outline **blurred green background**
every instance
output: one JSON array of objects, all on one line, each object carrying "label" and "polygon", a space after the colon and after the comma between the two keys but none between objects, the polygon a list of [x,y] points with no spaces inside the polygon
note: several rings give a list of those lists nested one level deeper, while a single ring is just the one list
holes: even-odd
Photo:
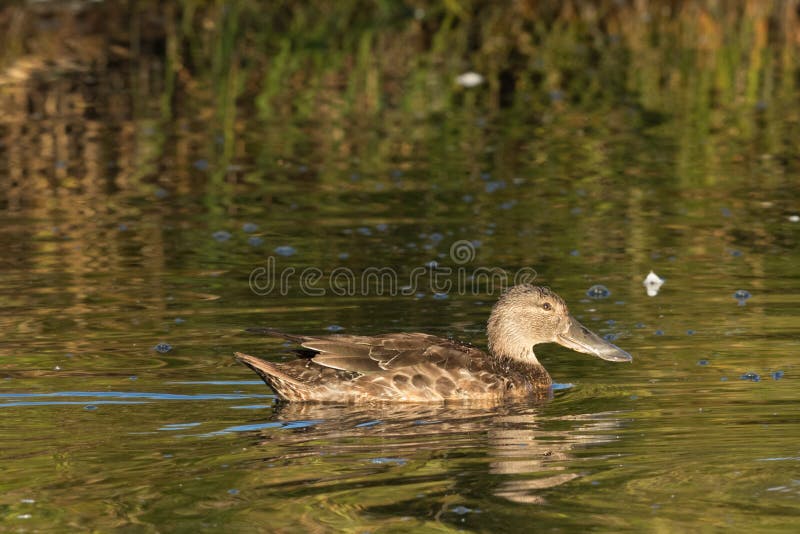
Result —
[{"label": "blurred green background", "polygon": [[[136,167],[117,155],[116,186],[123,189],[161,180],[179,190],[199,187],[189,174],[193,157],[203,156],[211,166],[210,179],[202,180],[209,202],[225,204],[226,183],[260,182],[269,173],[286,174],[288,164],[302,162],[318,182],[334,181],[339,170],[356,166],[364,172],[381,172],[410,158],[436,162],[438,177],[480,171],[482,166],[500,161],[509,173],[532,165],[540,172],[591,182],[623,176],[625,185],[658,175],[675,187],[754,186],[778,187],[797,167],[798,2],[718,2],[714,1],[402,2],[205,2],[184,0],[163,5],[159,2],[11,3],[0,11],[0,68],[5,166],[12,157],[26,163],[36,155],[51,167],[58,147],[77,158],[81,154],[136,154]],[[14,146],[9,136],[32,135],[30,116],[59,120],[61,128],[82,128],[66,137],[81,140],[81,146],[56,138],[52,146]],[[80,168],[88,183],[63,183],[72,166],[91,164],[63,157],[66,164],[53,178],[66,189],[83,189],[98,181],[97,170]],[[485,82],[472,90],[459,86],[457,76],[470,70],[482,75]],[[492,147],[485,128],[502,122],[504,144]],[[167,179],[159,176],[158,162],[169,157],[178,171]],[[9,192],[22,198],[38,184],[25,183]],[[544,148],[555,144],[570,145],[559,158]],[[92,124],[92,111],[109,120]]]}]

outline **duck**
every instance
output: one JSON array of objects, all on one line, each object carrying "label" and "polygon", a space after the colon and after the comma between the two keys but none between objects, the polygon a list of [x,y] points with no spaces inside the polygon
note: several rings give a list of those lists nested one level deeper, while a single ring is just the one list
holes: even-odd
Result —
[{"label": "duck", "polygon": [[631,355],[586,328],[571,315],[564,300],[548,287],[520,284],[507,289],[493,306],[487,324],[488,352],[461,341],[424,333],[393,333],[371,336],[342,334],[324,335],[295,335],[268,328],[250,329],[254,332],[284,339],[297,344],[296,358],[288,362],[276,363],[239,352],[234,357],[255,372],[276,394],[279,400],[293,402],[359,403],[368,402],[397,402],[500,401],[504,399],[541,398],[552,396],[552,379],[535,354],[534,347],[546,343],[553,343],[612,362],[632,362]]}]

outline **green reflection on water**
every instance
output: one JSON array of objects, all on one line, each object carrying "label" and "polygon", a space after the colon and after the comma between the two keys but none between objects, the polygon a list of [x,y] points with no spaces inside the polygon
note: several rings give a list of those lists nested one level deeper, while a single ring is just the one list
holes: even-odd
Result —
[{"label": "green reflection on water", "polygon": [[[791,530],[800,510],[797,392],[798,312],[798,168],[798,2],[719,5],[710,2],[646,3],[517,3],[508,8],[475,2],[278,4],[186,2],[165,8],[154,2],[0,7],[0,329],[0,522],[7,529],[98,530],[430,531],[554,529],[585,530]],[[278,360],[287,357],[282,343],[242,333],[250,325],[317,333],[337,324],[346,332],[427,331],[484,345],[484,323],[495,297],[483,290],[436,299],[430,287],[395,297],[375,291],[340,298],[328,290],[334,268],[392,267],[403,285],[414,268],[432,261],[457,269],[449,247],[458,240],[476,242],[475,257],[463,268],[535,269],[538,281],[559,291],[582,322],[635,355],[633,366],[611,365],[549,345],[537,351],[557,382],[576,384],[542,406],[504,406],[492,412],[466,407],[390,408],[272,407],[267,389],[230,358],[235,349]],[[294,277],[287,293],[254,294],[247,277],[272,256],[280,269],[318,267],[325,295],[308,296]],[[641,282],[651,269],[667,280],[657,297],[647,297]],[[467,69],[481,73],[485,83],[469,90],[454,82]],[[589,300],[584,293],[597,282],[612,290],[609,299]],[[739,288],[753,294],[743,307],[732,296]],[[153,350],[162,341],[174,347],[165,354]],[[759,382],[739,380],[747,372],[760,375]]]}]

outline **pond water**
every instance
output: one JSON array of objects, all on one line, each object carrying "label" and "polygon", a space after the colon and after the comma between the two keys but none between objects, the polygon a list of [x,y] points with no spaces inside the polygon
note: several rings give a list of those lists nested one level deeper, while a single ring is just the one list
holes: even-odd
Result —
[{"label": "pond water", "polygon": [[[0,55],[0,440],[0,531],[186,531],[345,532],[556,531],[794,531],[800,516],[800,193],[800,93],[795,63],[799,40],[779,39],[800,27],[796,11],[779,30],[770,24],[780,13],[754,8],[717,18],[688,9],[617,27],[624,14],[549,13],[559,21],[499,60],[493,47],[468,40],[467,13],[409,10],[370,13],[367,25],[350,4],[353,32],[321,51],[312,16],[268,19],[291,29],[286,47],[254,31],[246,6],[187,15],[191,1],[165,9],[110,2],[69,9],[21,6],[0,9],[0,22],[25,20],[15,36],[26,44]],[[231,356],[237,350],[278,362],[290,357],[283,341],[249,334],[247,327],[272,327],[295,333],[429,332],[485,346],[485,322],[498,293],[516,277],[556,289],[582,323],[634,355],[633,364],[613,364],[549,344],[536,349],[556,383],[552,400],[486,407],[457,405],[342,406],[277,404],[273,392]],[[699,19],[714,44],[638,38],[636,31],[669,36]],[[483,66],[484,83],[473,89],[457,86],[456,74]],[[434,36],[413,43],[420,63],[398,62],[410,34]],[[665,281],[652,297],[643,283],[651,270]],[[507,15],[485,7],[488,29]],[[531,45],[542,63],[519,62]],[[513,91],[504,80],[512,66],[518,74]],[[194,35],[187,20],[211,30]],[[528,35],[524,22],[508,31]],[[601,37],[590,29],[602,19]]]}]

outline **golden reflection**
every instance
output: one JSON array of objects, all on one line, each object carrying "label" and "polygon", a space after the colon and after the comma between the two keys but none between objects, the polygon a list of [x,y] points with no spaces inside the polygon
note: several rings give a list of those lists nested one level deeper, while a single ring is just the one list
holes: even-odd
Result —
[{"label": "golden reflection", "polygon": [[[548,213],[546,222],[508,214],[518,232],[486,252],[508,265],[538,264],[541,259],[530,247],[549,249],[556,229],[563,249],[610,242],[635,259],[630,276],[632,287],[652,266],[652,250],[670,250],[732,270],[730,250],[747,246],[760,252],[784,245],[769,217],[793,208],[786,192],[795,190],[800,42],[800,2],[744,2],[726,10],[714,1],[663,2],[516,2],[509,9],[480,4],[461,10],[422,2],[422,18],[403,15],[388,29],[377,24],[382,16],[358,2],[337,3],[337,15],[375,22],[341,34],[324,26],[314,8],[299,5],[289,14],[199,2],[159,3],[89,2],[17,4],[0,7],[0,194],[15,240],[28,248],[17,260],[26,272],[49,277],[60,295],[59,309],[79,333],[90,334],[92,304],[98,293],[117,294],[132,307],[140,297],[165,312],[168,294],[163,275],[171,252],[167,229],[200,212],[215,220],[243,213],[250,205],[238,199],[255,191],[265,213],[280,207],[275,191],[300,191],[337,218],[350,211],[353,194],[401,226],[423,220],[470,219],[474,231],[498,220],[497,199],[474,194],[470,205],[459,203],[466,180],[479,182],[486,170],[520,186],[512,191],[527,213]],[[738,260],[758,290],[773,273],[767,254],[747,254]],[[464,69],[465,58],[487,81],[472,92],[453,82]],[[134,295],[118,284],[98,282],[97,273],[126,273],[135,265]],[[718,213],[721,202],[745,216],[700,229],[697,222]],[[607,249],[581,258],[586,266],[607,264],[615,253]],[[676,266],[699,285],[708,285],[690,261]],[[307,37],[333,31],[324,55]],[[286,15],[296,22],[291,31],[272,32]],[[753,301],[760,328],[774,324]],[[398,211],[386,197],[397,197],[404,207],[420,205],[419,210]],[[629,224],[607,224],[621,206]],[[35,321],[22,321],[20,328],[28,334]],[[583,217],[573,219],[570,208],[583,208]],[[568,198],[569,191],[580,191],[585,200]],[[675,216],[679,201],[687,219]]]}]

